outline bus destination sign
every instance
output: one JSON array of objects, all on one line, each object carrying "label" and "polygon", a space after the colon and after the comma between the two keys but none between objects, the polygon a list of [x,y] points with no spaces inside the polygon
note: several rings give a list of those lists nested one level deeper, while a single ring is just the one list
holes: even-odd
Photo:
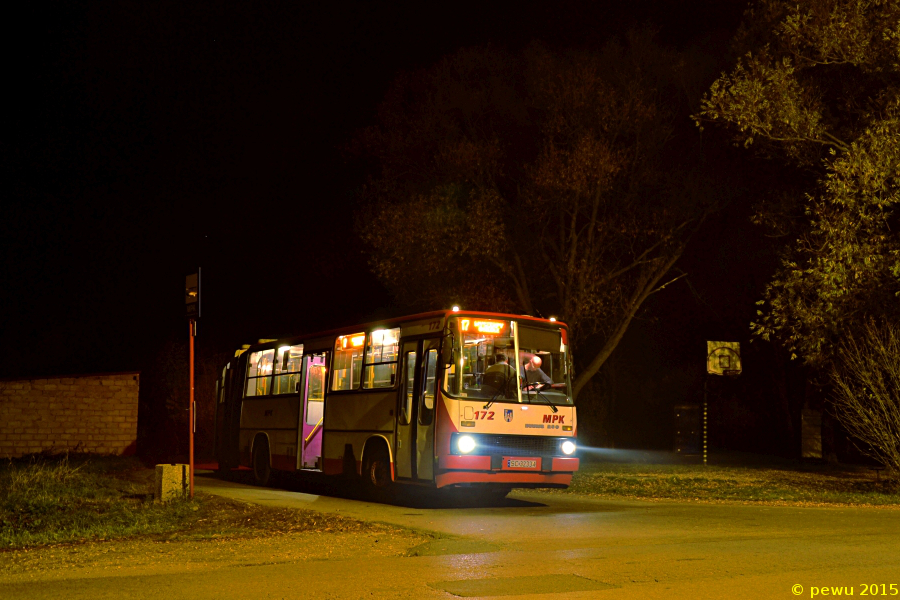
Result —
[{"label": "bus destination sign", "polygon": [[484,334],[491,335],[498,335],[504,332],[507,322],[496,320],[476,319],[462,318],[460,324],[461,331],[465,333],[473,331]]}]

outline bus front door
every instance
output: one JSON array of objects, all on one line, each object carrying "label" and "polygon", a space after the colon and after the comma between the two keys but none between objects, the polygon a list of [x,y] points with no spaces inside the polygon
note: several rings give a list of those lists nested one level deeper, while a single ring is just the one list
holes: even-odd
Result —
[{"label": "bus front door", "polygon": [[303,374],[301,387],[302,405],[301,419],[298,434],[299,440],[298,469],[312,469],[321,470],[322,440],[322,433],[324,421],[324,397],[328,352],[306,354],[303,359]]},{"label": "bus front door", "polygon": [[394,451],[397,478],[424,481],[433,481],[434,461],[434,430],[435,384],[437,369],[439,339],[404,342],[402,350],[401,373],[401,383],[398,400],[396,446]]}]

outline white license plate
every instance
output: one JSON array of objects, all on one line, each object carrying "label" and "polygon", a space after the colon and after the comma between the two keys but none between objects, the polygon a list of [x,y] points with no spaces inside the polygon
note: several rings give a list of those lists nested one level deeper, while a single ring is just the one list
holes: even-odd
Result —
[{"label": "white license plate", "polygon": [[513,469],[519,468],[526,469],[533,469],[537,468],[537,460],[507,459],[506,467]]}]

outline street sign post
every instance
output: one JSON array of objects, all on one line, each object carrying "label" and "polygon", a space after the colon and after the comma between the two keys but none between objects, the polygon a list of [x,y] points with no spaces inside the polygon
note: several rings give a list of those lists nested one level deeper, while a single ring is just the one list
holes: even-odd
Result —
[{"label": "street sign post", "polygon": [[736,342],[727,342],[707,341],[707,376],[704,386],[703,411],[702,416],[703,422],[702,431],[703,435],[702,448],[702,464],[707,465],[708,431],[708,387],[709,375],[716,375],[732,377],[739,375],[742,371],[740,352],[740,344]]},{"label": "street sign post", "polygon": [[189,385],[190,389],[189,398],[189,482],[190,498],[194,497],[194,444],[195,422],[194,379],[194,339],[196,335],[196,323],[200,315],[200,268],[198,267],[197,272],[186,276],[185,287],[185,293],[186,315],[189,320]]}]

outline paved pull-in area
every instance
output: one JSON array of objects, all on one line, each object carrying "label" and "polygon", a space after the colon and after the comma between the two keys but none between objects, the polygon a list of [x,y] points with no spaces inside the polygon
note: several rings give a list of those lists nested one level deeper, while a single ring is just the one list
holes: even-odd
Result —
[{"label": "paved pull-in area", "polygon": [[866,508],[807,508],[749,505],[628,501],[613,501],[538,492],[514,491],[507,500],[489,505],[468,502],[465,507],[418,502],[397,506],[279,489],[264,489],[208,477],[197,477],[197,490],[266,505],[312,509],[361,519],[414,527],[430,534],[399,539],[302,538],[288,540],[277,536],[251,543],[194,542],[168,557],[162,554],[151,562],[142,559],[161,544],[135,543],[134,565],[129,564],[127,550],[117,557],[119,569],[54,569],[52,574],[3,572],[0,579],[1,598],[345,598],[425,598],[492,597],[549,599],[558,598],[809,598],[823,587],[852,589],[860,596],[864,585],[900,586],[900,510]]}]

